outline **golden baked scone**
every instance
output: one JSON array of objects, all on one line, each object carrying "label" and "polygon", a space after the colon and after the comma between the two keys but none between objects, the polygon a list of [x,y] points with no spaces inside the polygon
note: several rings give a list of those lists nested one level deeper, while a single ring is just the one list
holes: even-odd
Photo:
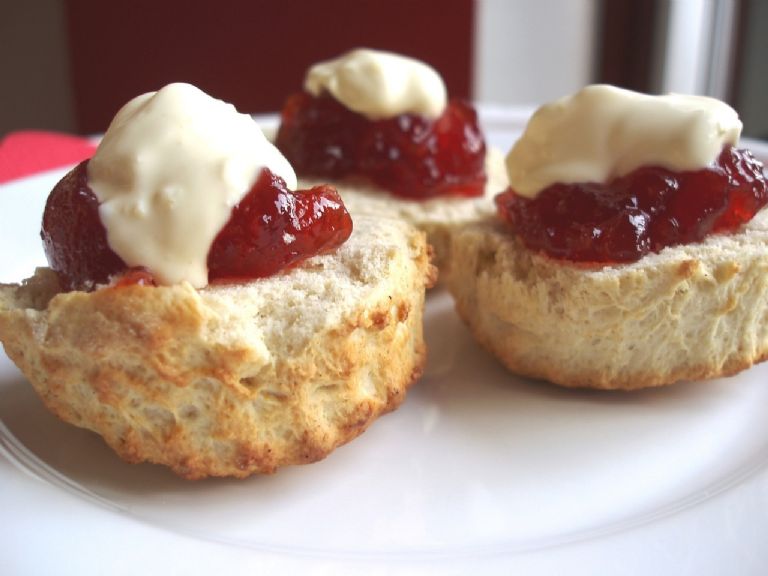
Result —
[{"label": "golden baked scone", "polygon": [[[410,199],[396,196],[371,184],[351,180],[333,182],[334,186],[341,195],[348,210],[354,219],[358,215],[384,216],[401,219],[426,232],[428,241],[435,251],[435,263],[440,271],[440,282],[444,280],[449,273],[450,253],[450,238],[452,230],[483,220],[496,213],[493,197],[508,186],[503,154],[499,149],[489,148],[486,157],[486,168],[487,180],[484,196],[469,198],[453,197],[438,197],[426,200]],[[299,178],[299,186],[310,187],[320,183],[320,180]]]},{"label": "golden baked scone", "polygon": [[768,358],[768,209],[764,209],[736,233],[712,235],[699,243],[670,247],[629,264],[594,267],[553,259],[527,249],[507,228],[492,219],[457,232],[452,237],[451,255],[456,273],[448,278],[449,289],[456,299],[456,309],[477,339],[513,372],[566,386],[625,390],[669,384],[683,379],[700,379],[731,375]]},{"label": "golden baked scone", "polygon": [[43,268],[21,285],[0,286],[0,336],[7,354],[21,369],[49,409],[65,421],[98,432],[125,461],[163,463],[185,478],[272,473],[280,466],[313,462],[360,434],[378,416],[398,406],[422,370],[425,359],[422,320],[425,287],[435,280],[424,235],[400,222],[358,217],[351,238],[333,254],[318,256],[285,273],[243,284],[215,284],[196,291],[188,283],[156,287],[133,285],[100,288],[93,292],[59,292],[56,274]]}]

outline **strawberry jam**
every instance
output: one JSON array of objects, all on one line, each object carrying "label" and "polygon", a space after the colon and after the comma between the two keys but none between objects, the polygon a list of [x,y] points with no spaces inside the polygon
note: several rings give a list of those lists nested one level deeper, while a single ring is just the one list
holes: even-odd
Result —
[{"label": "strawberry jam", "polygon": [[726,147],[712,166],[702,170],[678,172],[659,167],[641,167],[608,183],[558,184],[547,187],[532,199],[519,196],[511,189],[497,196],[496,201],[500,215],[531,250],[539,250],[555,258],[603,263],[636,261],[649,252],[660,252],[664,247],[701,241],[708,233],[732,231],[750,220],[768,201],[768,191],[762,165],[749,151]]},{"label": "strawberry jam", "polygon": [[415,114],[403,114],[390,119],[372,120],[349,110],[330,96],[325,95],[318,97],[303,92],[292,95],[285,104],[276,141],[277,146],[301,175],[337,179],[348,177],[362,177],[398,196],[416,199],[425,199],[438,196],[458,196],[469,197],[483,195],[486,178],[484,161],[486,148],[475,111],[468,105],[459,101],[451,101],[440,117],[433,120]]},{"label": "strawberry jam", "polygon": [[230,220],[213,242],[208,257],[209,276],[211,280],[267,277],[292,266],[312,256],[332,250],[344,243],[352,232],[352,221],[339,195],[332,186],[322,185],[295,193],[287,189],[284,180],[267,169],[263,169],[257,181],[251,190],[233,210]]},{"label": "strawberry jam", "polygon": [[[315,255],[329,251],[341,245],[352,232],[352,221],[335,189],[328,186],[318,186],[306,191],[293,192],[287,189],[283,180],[264,167],[251,189],[234,209],[229,221],[214,240],[208,255],[209,281],[229,281],[266,277],[295,265]],[[58,272],[66,289],[91,289],[94,285],[108,283],[113,276],[124,276],[117,284],[153,284],[152,272],[129,267],[109,247],[106,231],[99,217],[97,198],[87,183],[87,160],[76,167],[55,186],[48,198],[44,214],[41,234],[47,259],[52,269]]]}]

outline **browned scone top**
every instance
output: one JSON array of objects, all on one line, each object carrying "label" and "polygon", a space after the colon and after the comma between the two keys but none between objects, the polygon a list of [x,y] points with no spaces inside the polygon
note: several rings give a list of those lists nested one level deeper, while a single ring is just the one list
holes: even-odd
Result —
[{"label": "browned scone top", "polygon": [[0,337],[7,353],[27,377],[49,409],[65,421],[98,432],[121,457],[131,462],[149,461],[166,465],[185,478],[271,473],[282,466],[316,461],[363,432],[376,417],[398,406],[425,363],[422,323],[425,287],[435,280],[424,235],[397,220],[357,218],[352,236],[336,253],[314,257],[298,268],[273,277],[237,285],[213,285],[198,291],[186,284],[167,287],[124,286],[103,288],[91,293],[59,293],[56,275],[43,268],[22,285],[0,285]]},{"label": "browned scone top", "polygon": [[667,248],[631,264],[593,267],[556,260],[529,250],[504,227],[492,220],[459,231],[452,236],[452,267],[457,273],[448,277],[449,288],[456,299],[456,308],[477,339],[515,373],[547,380],[563,386],[626,390],[670,384],[685,379],[702,379],[732,375],[768,358],[768,209],[763,210],[737,233],[712,235],[701,243]]}]

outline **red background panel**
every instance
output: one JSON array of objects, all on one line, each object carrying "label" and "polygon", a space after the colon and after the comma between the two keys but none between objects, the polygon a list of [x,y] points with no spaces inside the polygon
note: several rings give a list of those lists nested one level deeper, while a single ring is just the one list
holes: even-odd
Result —
[{"label": "red background panel", "polygon": [[117,109],[134,96],[176,81],[190,82],[212,95],[233,103],[242,112],[259,113],[279,110],[287,94],[300,88],[308,65],[358,46],[392,50],[424,60],[442,72],[451,96],[470,97],[474,0],[220,0],[207,2],[191,0],[130,0],[104,1],[66,0],[75,112],[79,133],[103,132]]}]

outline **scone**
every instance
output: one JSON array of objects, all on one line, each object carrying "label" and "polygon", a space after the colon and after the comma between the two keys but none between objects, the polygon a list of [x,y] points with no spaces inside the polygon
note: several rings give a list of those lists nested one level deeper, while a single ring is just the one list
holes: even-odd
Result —
[{"label": "scone", "polygon": [[768,210],[768,189],[762,167],[748,151],[735,148],[742,127],[735,112],[725,104],[707,98],[680,96],[646,96],[606,86],[593,86],[539,109],[506,159],[511,188],[497,197],[498,216],[454,233],[451,240],[452,276],[447,280],[459,313],[477,339],[513,372],[565,386],[626,390],[730,375],[768,358]]},{"label": "scone", "polygon": [[335,59],[315,64],[306,73],[303,91],[290,96],[284,105],[275,143],[293,165],[304,185],[331,181],[341,194],[351,214],[368,214],[401,218],[426,232],[436,254],[436,262],[443,276],[447,273],[450,228],[477,221],[493,212],[492,196],[507,186],[501,152],[487,149],[475,110],[465,101],[448,99],[445,85],[439,74],[425,63],[396,54],[366,49],[355,49]]},{"label": "scone", "polygon": [[289,272],[245,284],[211,285],[197,291],[189,285],[108,287],[91,292],[61,292],[56,275],[44,268],[22,285],[0,286],[0,338],[9,357],[18,365],[48,408],[63,420],[97,432],[123,458],[131,462],[147,461],[167,465],[183,477],[234,476],[273,472],[280,466],[313,462],[360,434],[380,415],[397,407],[424,367],[425,353],[422,330],[424,289],[434,278],[423,234],[397,221],[359,219],[351,237],[336,253],[315,257]]},{"label": "scone", "polygon": [[20,285],[0,285],[0,341],[51,411],[67,422],[96,431],[123,459],[164,464],[186,478],[271,473],[281,466],[316,461],[362,432],[379,415],[396,407],[422,370],[425,356],[422,326],[425,287],[434,283],[435,272],[424,234],[395,219],[358,217],[354,225],[337,192],[327,185],[297,191],[294,170],[256,126],[252,118],[186,84],[173,84],[133,99],[118,112],[93,157],[76,167],[51,190],[44,213],[41,234],[49,266]]},{"label": "scone", "polygon": [[712,236],[700,243],[671,247],[630,264],[592,267],[560,261],[527,248],[500,223],[493,220],[466,228],[453,236],[452,256],[462,272],[448,281],[458,312],[476,338],[513,372],[570,387],[632,389],[669,384],[684,379],[702,379],[734,374],[768,358],[768,210],[763,210],[737,233]]}]

